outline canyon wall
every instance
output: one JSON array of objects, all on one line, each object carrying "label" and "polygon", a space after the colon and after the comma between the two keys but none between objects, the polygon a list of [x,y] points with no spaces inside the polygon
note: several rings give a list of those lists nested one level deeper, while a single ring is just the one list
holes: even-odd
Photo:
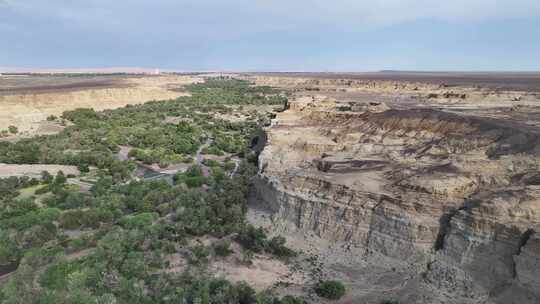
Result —
[{"label": "canyon wall", "polygon": [[540,229],[540,133],[533,127],[488,117],[464,115],[424,107],[398,110],[392,106],[371,101],[342,103],[322,96],[297,96],[291,99],[288,110],[279,114],[267,130],[267,143],[259,158],[259,173],[255,180],[250,200],[251,207],[271,218],[268,227],[272,232],[287,235],[312,235],[331,242],[346,244],[360,256],[381,255],[409,265],[411,274],[438,293],[442,302],[465,303],[509,303],[517,299],[522,303],[538,303],[540,299],[540,250],[538,233]]}]

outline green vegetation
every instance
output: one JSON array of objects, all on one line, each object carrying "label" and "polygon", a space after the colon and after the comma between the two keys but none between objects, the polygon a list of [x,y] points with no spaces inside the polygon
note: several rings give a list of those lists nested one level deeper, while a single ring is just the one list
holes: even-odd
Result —
[{"label": "green vegetation", "polygon": [[279,304],[304,304],[306,303],[305,300],[304,300],[300,298],[288,295],[284,297],[279,301]]},{"label": "green vegetation", "polygon": [[228,256],[233,252],[230,248],[230,241],[226,240],[216,245],[215,244],[214,251],[217,256],[225,257]]},{"label": "green vegetation", "polygon": [[200,187],[208,181],[203,174],[202,168],[196,165],[191,167],[185,172],[176,174],[173,179],[176,184],[184,184],[188,186],[186,187],[192,188],[196,188]]},{"label": "green vegetation", "polygon": [[[119,162],[114,156],[120,145],[133,147],[130,156],[147,164],[158,163],[164,167],[174,163],[190,162],[198,149],[208,138],[213,138],[212,145],[203,151],[218,155],[225,153],[244,154],[261,126],[269,120],[267,115],[253,112],[247,121],[236,123],[215,119],[212,113],[230,113],[236,105],[247,105],[284,104],[286,99],[269,88],[263,87],[252,87],[245,81],[214,81],[188,86],[194,96],[179,98],[175,100],[150,102],[145,104],[124,107],[120,109],[97,112],[91,109],[80,109],[65,112],[61,117],[74,123],[57,135],[36,137],[15,142],[0,142],[0,162],[7,163],[35,164],[40,163],[70,165],[74,165],[84,168],[95,166],[119,180],[125,180],[134,168],[129,162]],[[167,117],[189,119],[190,122],[168,123]]]},{"label": "green vegetation", "polygon": [[238,242],[244,246],[247,249],[257,253],[263,252],[267,252],[275,255],[282,258],[289,258],[294,256],[297,254],[295,252],[285,246],[286,240],[282,237],[278,236],[268,240],[266,234],[262,228],[256,228],[251,225],[245,225],[238,235]]},{"label": "green vegetation", "polygon": [[344,296],[346,292],[345,286],[340,282],[338,281],[332,280],[328,280],[330,281],[324,281],[320,283],[319,284],[316,288],[315,290],[317,294],[321,297],[333,300],[337,300]]},{"label": "green vegetation", "polygon": [[[246,82],[221,80],[189,86],[193,96],[166,101],[159,101],[102,112],[86,109],[64,112],[63,118],[73,123],[58,134],[25,139],[15,142],[0,142],[0,162],[32,164],[42,163],[76,165],[83,174],[81,180],[92,180],[90,190],[74,184],[61,171],[55,176],[43,171],[41,179],[19,178],[0,179],[0,271],[7,266],[18,269],[0,287],[0,303],[142,303],[194,303],[289,304],[304,303],[302,299],[291,297],[279,298],[268,292],[258,293],[245,283],[233,283],[212,277],[205,269],[212,259],[232,254],[231,242],[236,241],[248,252],[258,252],[284,257],[294,256],[294,252],[285,246],[285,240],[277,236],[269,240],[263,230],[248,225],[245,220],[248,187],[251,177],[256,173],[255,156],[250,147],[259,130],[269,119],[266,113],[253,113],[247,121],[232,123],[215,118],[212,113],[228,112],[238,105],[282,105],[285,99],[272,89],[252,87]],[[138,162],[163,166],[194,161],[203,144],[208,145],[208,152],[228,154],[225,162],[207,160],[192,164],[186,172],[175,174],[173,184],[161,179],[138,179],[133,175]],[[184,272],[172,273],[167,271],[170,254],[176,254],[190,262]],[[196,237],[211,237],[218,240],[211,246],[193,245]],[[116,155],[122,146],[131,147],[130,160],[123,160]],[[180,123],[167,122],[168,117],[190,118]],[[237,163],[228,160],[233,154],[241,160]]]},{"label": "green vegetation", "polygon": [[12,126],[12,125],[8,127],[8,131],[12,134],[17,134],[18,132],[18,128],[16,126]]}]

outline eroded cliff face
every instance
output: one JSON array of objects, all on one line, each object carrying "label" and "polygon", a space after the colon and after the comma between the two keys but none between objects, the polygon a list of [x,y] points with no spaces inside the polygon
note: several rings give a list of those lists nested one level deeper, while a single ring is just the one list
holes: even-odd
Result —
[{"label": "eroded cliff face", "polygon": [[451,299],[457,303],[504,302],[518,294],[522,303],[538,303],[540,299],[539,277],[540,253],[538,234],[540,227],[540,138],[535,128],[495,119],[450,113],[432,109],[397,110],[376,102],[341,103],[321,96],[305,96],[292,99],[288,110],[279,114],[267,130],[267,143],[259,158],[260,171],[254,183],[250,206],[271,218],[268,228],[277,233],[315,235],[322,239],[346,244],[360,256],[379,254],[409,265],[411,273],[421,278],[422,283],[437,289],[444,299]]},{"label": "eroded cliff face", "polygon": [[258,85],[265,85],[285,88],[299,92],[309,92],[327,95],[346,95],[357,94],[375,94],[379,97],[386,97],[393,98],[397,96],[407,96],[419,103],[436,104],[445,104],[458,105],[473,102],[477,105],[498,103],[506,101],[518,102],[522,105],[536,105],[540,97],[540,93],[533,90],[524,91],[517,89],[511,91],[491,88],[472,84],[466,87],[439,83],[429,83],[410,80],[406,81],[378,80],[335,78],[328,79],[321,77],[316,78],[304,77],[265,76],[259,75],[246,75],[242,77]]},{"label": "eroded cliff face", "polygon": [[197,78],[178,76],[167,76],[165,77],[155,77],[120,79],[118,85],[104,88],[77,88],[69,90],[47,90],[43,92],[24,91],[13,94],[6,94],[0,95],[0,130],[12,125],[18,126],[21,131],[30,133],[38,128],[38,123],[45,121],[49,115],[60,115],[65,111],[80,108],[92,108],[96,110],[114,109],[131,104],[138,104],[154,100],[164,100],[177,98],[189,94],[176,90],[179,86],[201,81]]}]

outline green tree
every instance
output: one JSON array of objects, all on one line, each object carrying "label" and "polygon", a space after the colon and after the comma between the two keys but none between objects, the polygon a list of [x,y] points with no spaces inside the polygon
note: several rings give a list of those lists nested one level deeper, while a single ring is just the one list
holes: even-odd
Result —
[{"label": "green tree", "polygon": [[41,174],[41,179],[43,182],[48,184],[52,182],[54,178],[48,171],[42,171]]},{"label": "green tree", "polygon": [[337,300],[344,296],[346,292],[345,286],[340,282],[335,280],[327,280],[329,281],[324,281],[318,284],[318,285],[315,289],[316,293],[321,297],[333,300]]},{"label": "green tree", "polygon": [[279,302],[279,304],[304,304],[306,303],[304,299],[296,297],[289,295],[285,295]]},{"label": "green tree", "polygon": [[63,171],[58,171],[58,172],[54,180],[54,184],[60,186],[65,184],[67,180],[66,176],[64,175]]},{"label": "green tree", "polygon": [[12,134],[17,134],[18,132],[18,128],[15,126],[12,125],[8,127],[9,132]]},{"label": "green tree", "polygon": [[217,256],[225,257],[230,255],[233,251],[230,248],[230,241],[226,240],[224,241],[219,243],[214,246],[214,251]]},{"label": "green tree", "polygon": [[0,265],[7,265],[15,263],[19,260],[21,252],[19,248],[13,232],[8,230],[0,229]]}]

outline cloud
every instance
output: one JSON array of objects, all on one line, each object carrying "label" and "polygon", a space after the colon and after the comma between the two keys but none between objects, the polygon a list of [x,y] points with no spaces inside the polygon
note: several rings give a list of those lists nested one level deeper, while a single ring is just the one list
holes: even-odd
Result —
[{"label": "cloud", "polygon": [[332,1],[322,0],[196,0],[189,1],[176,0],[156,0],[152,1],[134,0],[94,0],[78,1],[56,0],[45,1],[39,0],[26,0],[24,1],[10,1],[11,6],[21,14],[46,16],[62,20],[83,28],[126,29],[130,28],[134,29],[155,28],[161,26],[162,30],[169,32],[173,30],[182,32],[199,31],[204,34],[217,31],[222,35],[233,34],[226,31],[238,31],[242,32],[288,30],[330,27],[339,29],[362,30],[424,18],[428,18],[455,21],[476,21],[491,18],[512,18],[540,16],[540,0],[460,0],[444,1],[422,0],[336,0]]},{"label": "cloud", "polygon": [[[0,36],[5,43],[0,49],[0,64],[33,64],[37,62],[64,62],[73,64],[79,62],[97,65],[111,61],[132,64],[145,60],[149,62],[179,62],[186,57],[186,62],[207,61],[216,62],[212,56],[220,56],[220,51],[226,50],[230,57],[251,52],[255,61],[265,61],[266,49],[281,43],[284,60],[293,62],[308,50],[331,48],[327,46],[305,45],[312,40],[331,40],[338,35],[349,34],[358,37],[392,29],[397,29],[401,26],[425,20],[447,23],[457,26],[490,20],[510,20],[540,16],[540,0],[453,0],[449,1],[419,0],[222,0],[79,0],[0,0]],[[349,41],[338,41],[344,47],[348,47]],[[415,35],[423,29],[416,29],[408,35]],[[304,44],[294,45],[300,39]],[[290,35],[299,39],[287,39]],[[318,59],[315,53],[313,61]]]},{"label": "cloud", "polygon": [[275,0],[273,1],[258,1],[257,3],[278,14],[283,15],[297,16],[306,21],[317,21],[354,24],[360,25],[381,24],[390,24],[420,18],[428,18],[450,20],[478,20],[497,17],[508,18],[540,15],[540,2],[535,0],[460,0],[444,1],[422,0],[383,0],[373,1],[351,0],[328,1],[322,0],[303,0],[297,1]]}]

